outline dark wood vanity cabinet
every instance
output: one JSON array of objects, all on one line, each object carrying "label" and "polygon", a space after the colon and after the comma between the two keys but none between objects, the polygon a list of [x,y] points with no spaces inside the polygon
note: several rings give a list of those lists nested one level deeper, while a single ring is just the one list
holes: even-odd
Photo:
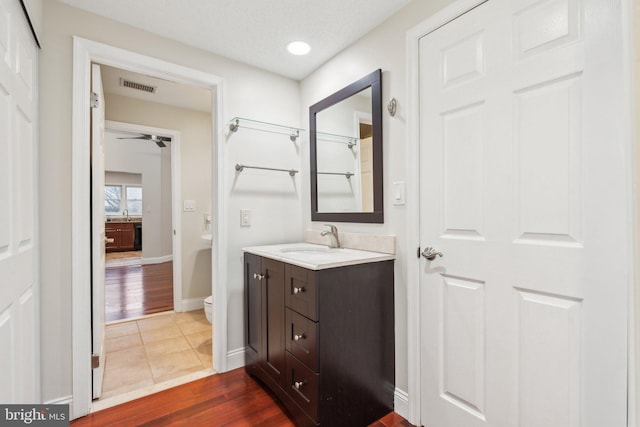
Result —
[{"label": "dark wood vanity cabinet", "polygon": [[377,420],[393,410],[394,384],[394,314],[393,261],[374,262],[314,271],[245,252],[244,265],[246,316],[246,370],[272,390],[288,409],[299,426],[365,426]]},{"label": "dark wood vanity cabinet", "polygon": [[286,378],[285,366],[284,305],[284,264],[269,259],[252,256],[246,258],[247,328],[246,337],[247,357],[258,366],[280,387],[284,387]]}]

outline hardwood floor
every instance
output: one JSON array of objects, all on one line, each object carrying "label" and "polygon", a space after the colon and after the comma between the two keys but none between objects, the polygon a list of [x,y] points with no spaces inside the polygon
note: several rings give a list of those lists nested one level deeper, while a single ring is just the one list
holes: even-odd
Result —
[{"label": "hardwood floor", "polygon": [[[285,411],[274,398],[241,368],[227,373],[215,375],[94,413],[71,422],[72,427],[99,426],[115,426],[124,427],[145,425],[150,426],[213,426],[218,427],[227,426],[295,427]],[[396,413],[391,413],[374,423],[370,427],[408,427],[412,425]]]},{"label": "hardwood floor", "polygon": [[105,269],[105,320],[109,322],[117,320],[128,319],[154,313],[173,309],[173,262],[165,262],[167,263],[142,265],[110,267]]},{"label": "hardwood floor", "polygon": [[132,265],[142,265],[142,251],[140,250],[138,251],[134,251],[112,252],[105,254],[105,261],[106,267]]}]

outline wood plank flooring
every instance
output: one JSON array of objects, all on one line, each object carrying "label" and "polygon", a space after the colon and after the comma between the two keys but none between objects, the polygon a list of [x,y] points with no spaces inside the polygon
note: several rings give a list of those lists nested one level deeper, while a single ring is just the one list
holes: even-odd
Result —
[{"label": "wood plank flooring", "polygon": [[173,309],[173,264],[171,261],[159,264],[111,267],[105,269],[105,322],[132,318]]},{"label": "wood plank flooring", "polygon": [[[286,412],[268,392],[246,373],[244,369],[240,368],[230,372],[211,376],[139,399],[97,412],[71,422],[71,427],[102,426],[117,426],[121,427],[140,426],[211,426],[220,427],[224,426],[245,427],[295,427]],[[397,414],[392,412],[369,427],[408,427],[412,425]]]}]

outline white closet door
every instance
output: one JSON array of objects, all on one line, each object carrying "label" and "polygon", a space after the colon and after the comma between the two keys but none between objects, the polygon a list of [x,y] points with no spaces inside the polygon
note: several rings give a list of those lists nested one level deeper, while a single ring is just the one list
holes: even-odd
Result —
[{"label": "white closet door", "polygon": [[0,371],[0,403],[39,403],[37,342],[38,338],[36,294],[38,284],[36,270],[37,239],[35,234],[37,217],[36,206],[37,171],[36,166],[37,48],[18,0],[0,0]]},{"label": "white closet door", "polygon": [[620,19],[615,2],[600,0],[490,0],[422,38],[419,43],[420,177],[420,244],[444,255],[433,260],[420,260],[422,425],[437,427],[531,427],[626,426],[626,392],[628,249],[627,183],[624,141],[616,132],[624,112],[622,103],[616,104],[622,85],[615,77],[622,65],[619,35]]}]

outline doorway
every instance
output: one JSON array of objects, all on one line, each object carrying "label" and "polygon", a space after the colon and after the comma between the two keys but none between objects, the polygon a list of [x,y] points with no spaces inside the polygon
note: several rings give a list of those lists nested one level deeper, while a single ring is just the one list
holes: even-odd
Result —
[{"label": "doorway", "polygon": [[[72,294],[73,302],[72,320],[73,352],[73,394],[72,419],[88,413],[91,407],[91,368],[89,355],[91,346],[90,331],[90,313],[88,309],[91,299],[90,291],[85,284],[91,279],[90,258],[91,224],[85,210],[90,202],[90,150],[87,144],[89,132],[89,97],[83,95],[90,91],[90,66],[92,61],[182,83],[208,88],[211,92],[211,101],[213,106],[211,135],[213,140],[210,163],[217,166],[223,148],[219,143],[223,138],[223,80],[217,76],[74,36],[74,52],[73,147],[73,173],[74,177],[73,200]],[[212,293],[214,297],[212,345],[214,371],[224,372],[227,366],[226,321],[226,261],[223,248],[226,244],[224,201],[223,187],[217,174],[212,174],[211,213],[216,220],[211,229],[212,239],[211,262],[213,273]]]},{"label": "doorway", "polygon": [[[93,208],[99,210],[98,218],[104,218],[104,224],[95,222],[93,236],[99,236],[101,227],[105,227],[107,240],[104,290],[94,289],[94,302],[104,292],[106,326],[102,352],[105,356],[104,382],[94,377],[94,399],[100,397],[101,404],[108,398],[172,380],[196,371],[211,371],[211,323],[204,317],[203,300],[211,294],[211,250],[198,237],[203,233],[210,233],[210,182],[211,162],[190,162],[186,170],[181,170],[181,159],[193,156],[209,160],[211,147],[211,114],[210,91],[100,64],[106,119],[104,138],[104,161],[100,163],[96,152],[92,160],[94,172],[104,176],[104,193],[94,197]],[[194,209],[182,212],[181,182],[186,184]],[[147,319],[140,317],[165,312],[160,318]],[[166,125],[178,130],[160,129],[157,125]],[[94,269],[102,263],[94,259]],[[95,169],[103,162],[104,170]],[[198,179],[194,183],[194,169]],[[132,369],[132,360],[138,364]]]},{"label": "doorway", "polygon": [[[180,131],[108,120],[106,124],[105,141],[105,194],[104,209],[106,236],[110,236],[109,229],[120,229],[120,233],[129,235],[128,239],[119,239],[114,234],[106,245],[106,273],[105,318],[106,322],[128,319],[171,310],[182,311],[182,231],[180,214],[181,186],[180,150],[182,142]],[[145,139],[137,139],[141,135],[153,135],[163,139],[162,146]],[[107,105],[111,98],[107,91]]]}]

